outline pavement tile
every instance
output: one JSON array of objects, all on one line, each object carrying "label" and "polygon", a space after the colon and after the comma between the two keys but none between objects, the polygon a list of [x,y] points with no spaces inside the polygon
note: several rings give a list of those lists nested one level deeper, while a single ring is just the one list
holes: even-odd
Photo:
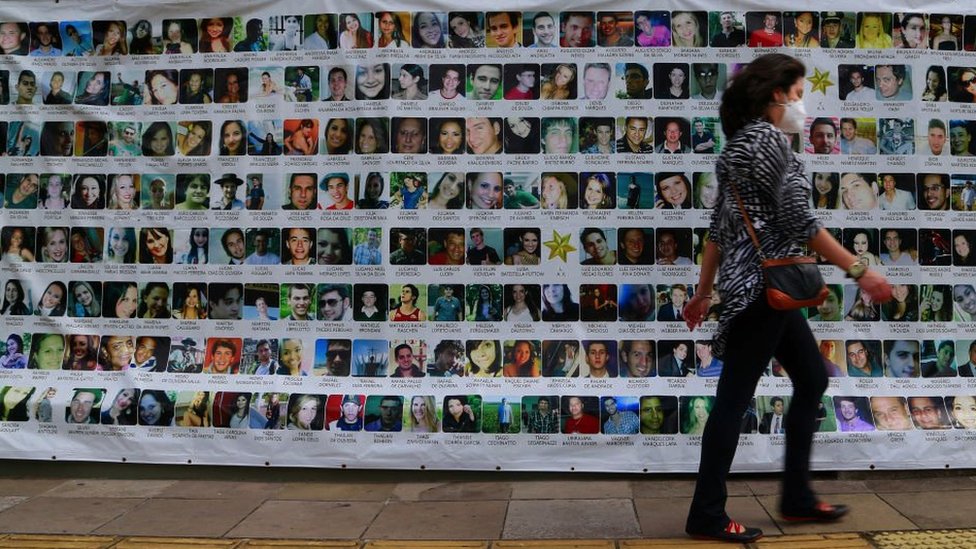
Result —
[{"label": "pavement tile", "polygon": [[65,482],[63,478],[41,479],[20,479],[0,478],[0,494],[7,496],[32,496],[39,495]]},{"label": "pavement tile", "polygon": [[[595,537],[610,538],[631,538],[640,536],[640,531],[631,499],[565,499],[548,497],[543,500],[512,500],[509,505],[502,538],[543,539],[591,539]],[[576,495],[588,493],[584,487],[577,487]],[[568,481],[567,485],[576,485]]]},{"label": "pavement tile", "polygon": [[791,523],[783,521],[779,512],[779,498],[775,496],[765,496],[757,498],[786,534],[797,534],[887,530],[898,529],[914,529],[918,527],[875,494],[837,494],[829,502],[833,504],[848,504],[852,511],[840,521],[832,523]]},{"label": "pavement tile", "polygon": [[744,547],[741,545],[737,546],[731,545],[726,542],[718,542],[694,540],[685,538],[687,539],[663,539],[641,540],[621,540],[619,544],[620,549],[726,549],[738,547]]},{"label": "pavement tile", "polygon": [[340,541],[308,540],[245,540],[235,549],[300,549],[319,548],[342,549],[358,549],[360,545],[358,540]]},{"label": "pavement tile", "polygon": [[277,497],[277,493],[282,489],[282,483],[263,482],[221,481],[199,480],[180,480],[167,487],[156,496],[162,498],[193,499],[242,499],[255,500],[259,502]]},{"label": "pavement tile", "polygon": [[3,537],[0,541],[0,548],[7,549],[106,549],[115,545],[119,538],[111,536],[84,536],[62,535],[29,535],[16,534]]},{"label": "pavement tile", "polygon": [[448,482],[444,483],[400,483],[393,490],[393,497],[402,501],[474,501],[497,500],[508,500],[512,493],[512,484],[508,482]]},{"label": "pavement tile", "polygon": [[425,504],[414,502],[392,502],[387,504],[369,527],[362,537],[368,539],[440,539],[479,540],[499,538],[504,524],[507,502],[503,501],[455,501],[433,504]]},{"label": "pavement tile", "polygon": [[[651,498],[634,500],[642,536],[646,538],[687,538],[684,529],[691,498]],[[748,526],[761,528],[766,535],[777,535],[782,533],[765,510],[753,496],[730,496],[727,501],[726,511],[735,520]]]},{"label": "pavement tile", "polygon": [[52,488],[43,494],[47,497],[72,498],[90,498],[94,499],[109,498],[149,498],[157,496],[170,486],[177,482],[173,480],[122,480],[98,478],[96,479],[72,479]]},{"label": "pavement tile", "polygon": [[517,482],[513,484],[511,498],[515,500],[525,499],[529,500],[546,499],[560,500],[571,499],[616,499],[620,498],[629,499],[633,497],[633,492],[630,481],[624,480],[574,480],[570,478],[562,480]]},{"label": "pavement tile", "polygon": [[488,549],[490,542],[478,541],[428,541],[394,540],[379,540],[367,542],[362,549]]},{"label": "pavement tile", "polygon": [[392,497],[393,491],[398,485],[394,483],[345,482],[294,482],[280,484],[281,488],[273,499],[280,500],[333,501],[386,501]]},{"label": "pavement tile", "polygon": [[[694,492],[695,480],[633,480],[631,484],[634,498],[655,498],[692,497]],[[729,496],[750,496],[754,494],[746,481],[738,480],[727,481],[727,489]]]},{"label": "pavement tile", "polygon": [[611,540],[576,540],[564,539],[562,540],[503,540],[497,541],[492,544],[492,549],[615,549],[615,542]]},{"label": "pavement tile", "polygon": [[27,496],[4,496],[0,498],[0,511],[2,511],[19,504],[29,499]]},{"label": "pavement tile", "polygon": [[[815,493],[820,494],[859,493],[868,493],[872,491],[866,485],[864,481],[856,480],[812,480],[811,486]],[[782,484],[781,480],[764,480],[749,480],[748,484],[754,495],[760,496],[773,495],[777,495],[781,494]]]},{"label": "pavement tile", "polygon": [[255,509],[261,502],[251,498],[235,499],[176,499],[154,498],[129,511],[124,515],[100,527],[95,533],[132,536],[165,536],[178,535],[192,537],[221,537]]},{"label": "pavement tile", "polygon": [[100,526],[115,519],[142,503],[143,499],[108,498],[83,501],[73,498],[55,498],[38,496],[6,510],[0,513],[0,532],[14,533],[61,534],[82,534],[91,533]]},{"label": "pavement tile", "polygon": [[142,549],[150,547],[154,549],[232,549],[238,546],[240,540],[207,539],[197,538],[155,537],[130,537],[120,541],[117,545],[113,545],[111,549]]},{"label": "pavement tile", "polygon": [[384,505],[379,502],[355,502],[291,501],[272,500],[265,502],[226,534],[231,537],[252,538],[272,538],[359,539]]},{"label": "pavement tile", "polygon": [[858,533],[841,533],[837,534],[803,535],[791,535],[772,537],[765,537],[754,543],[755,549],[874,549],[873,545]]},{"label": "pavement tile", "polygon": [[958,491],[885,493],[877,495],[920,528],[936,529],[951,528],[970,528],[974,525],[973,514],[973,502],[976,497],[976,491],[962,490]]},{"label": "pavement tile", "polygon": [[916,478],[868,480],[864,481],[867,487],[875,493],[896,492],[931,492],[965,490],[976,490],[976,482],[973,477],[955,476],[948,477]]}]

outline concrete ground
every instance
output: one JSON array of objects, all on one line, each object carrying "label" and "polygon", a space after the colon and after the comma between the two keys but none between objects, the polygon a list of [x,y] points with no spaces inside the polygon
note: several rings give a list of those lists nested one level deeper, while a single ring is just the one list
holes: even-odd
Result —
[{"label": "concrete ground", "polygon": [[[143,547],[172,545],[152,538],[202,538],[199,543],[171,547],[268,547],[315,546],[297,540],[332,540],[332,547],[410,548],[415,547],[615,547],[624,548],[681,546],[708,547],[687,541],[682,529],[694,482],[691,475],[609,475],[271,469],[0,461],[0,534],[0,547]],[[785,524],[776,512],[779,485],[774,475],[735,476],[729,485],[729,511],[736,520],[765,530],[763,547],[889,547],[877,532],[975,528],[976,477],[973,471],[904,472],[827,473],[816,475],[815,488],[826,502],[850,504],[852,514],[837,524]],[[424,540],[450,540],[454,545],[419,543]],[[54,540],[76,540],[70,545],[54,544]],[[39,534],[61,536],[56,538],[30,536]],[[814,545],[790,545],[793,540]]]}]

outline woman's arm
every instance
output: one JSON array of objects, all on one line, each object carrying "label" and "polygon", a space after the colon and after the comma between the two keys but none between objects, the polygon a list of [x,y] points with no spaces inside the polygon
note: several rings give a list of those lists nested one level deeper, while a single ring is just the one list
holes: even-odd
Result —
[{"label": "woman's arm", "polygon": [[713,286],[722,252],[715,241],[709,240],[705,245],[703,253],[699,279],[694,296],[686,306],[683,312],[688,328],[692,330],[702,322],[711,302],[711,295],[714,290]]},{"label": "woman's arm", "polygon": [[[833,264],[846,272],[853,264],[857,262],[857,258],[839,243],[827,230],[821,228],[808,243],[811,248]],[[857,280],[858,287],[869,295],[873,302],[884,302],[891,299],[891,287],[884,276],[871,269],[867,269]]]}]

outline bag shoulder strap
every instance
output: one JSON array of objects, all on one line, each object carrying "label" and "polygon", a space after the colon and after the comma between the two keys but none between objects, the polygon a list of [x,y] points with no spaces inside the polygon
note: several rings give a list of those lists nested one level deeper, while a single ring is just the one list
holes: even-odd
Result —
[{"label": "bag shoulder strap", "polygon": [[753,225],[750,218],[747,213],[736,185],[734,181],[730,181],[731,187],[740,211],[744,219],[747,231],[757,251],[757,253],[761,261],[765,261],[766,259],[762,251],[760,242],[757,236]]}]

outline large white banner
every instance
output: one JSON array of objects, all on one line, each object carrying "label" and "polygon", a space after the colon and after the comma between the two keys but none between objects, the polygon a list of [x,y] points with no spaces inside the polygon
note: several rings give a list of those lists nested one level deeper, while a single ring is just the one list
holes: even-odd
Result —
[{"label": "large white banner", "polygon": [[[807,312],[831,380],[821,415],[813,464],[820,469],[972,467],[976,424],[976,213],[976,17],[949,3],[930,5],[924,14],[877,3],[838,5],[850,11],[786,11],[772,4],[731,12],[726,4],[590,4],[503,3],[457,11],[443,3],[380,4],[292,2],[62,2],[4,2],[0,9],[0,169],[3,178],[0,376],[0,457],[289,466],[614,471],[693,471],[723,362],[711,354],[712,322],[689,333],[680,311],[693,294],[717,185],[713,165],[726,140],[717,114],[723,88],[743,63],[773,50],[798,56],[807,64],[807,128],[792,140],[814,183],[813,207],[845,246],[896,284],[893,303],[873,304],[834,267],[824,266],[832,296]],[[774,359],[742,424],[739,470],[772,470],[780,459],[791,384]]]}]

